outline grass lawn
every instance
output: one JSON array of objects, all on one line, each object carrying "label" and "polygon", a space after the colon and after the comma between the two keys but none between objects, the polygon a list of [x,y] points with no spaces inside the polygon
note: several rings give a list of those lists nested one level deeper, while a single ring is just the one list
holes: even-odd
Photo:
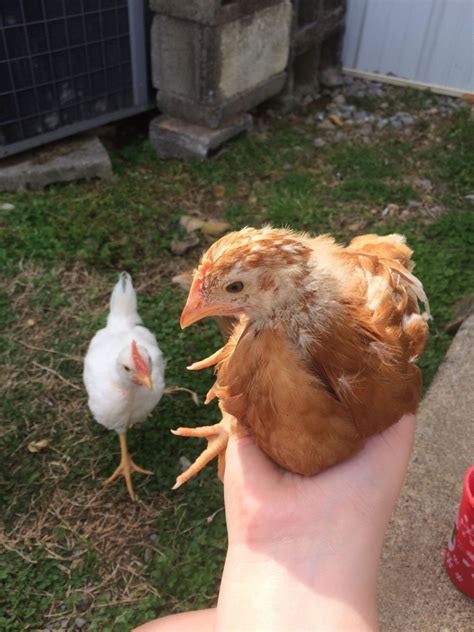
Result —
[{"label": "grass lawn", "polygon": [[[474,125],[466,109],[449,116],[424,115],[412,93],[391,89],[390,106],[416,113],[419,118],[410,134],[387,128],[373,133],[368,140],[349,132],[340,142],[314,147],[316,105],[297,116],[263,117],[257,132],[233,142],[207,162],[159,161],[143,136],[112,150],[114,179],[52,186],[44,191],[0,195],[0,202],[12,202],[13,210],[0,210],[0,312],[2,368],[1,491],[2,500],[0,630],[58,629],[65,620],[72,631],[76,616],[88,621],[84,629],[119,632],[159,615],[215,604],[226,544],[222,489],[212,466],[177,492],[171,492],[182,455],[192,460],[200,451],[200,442],[173,437],[168,430],[178,425],[211,423],[218,418],[216,406],[197,408],[185,393],[164,398],[151,417],[129,433],[129,446],[139,464],[156,472],[154,476],[135,480],[140,501],[131,504],[122,481],[104,490],[100,483],[118,464],[119,446],[115,435],[92,421],[82,384],[82,357],[95,330],[104,325],[109,295],[121,269],[132,273],[139,295],[139,309],[146,325],[153,330],[168,361],[167,383],[196,389],[202,400],[212,381],[211,372],[188,373],[184,366],[216,349],[220,339],[216,326],[208,321],[181,332],[178,321],[185,295],[171,283],[171,276],[196,264],[200,248],[181,258],[170,254],[171,240],[184,237],[179,216],[199,211],[205,216],[226,219],[235,228],[268,222],[316,232],[331,232],[343,241],[363,232],[404,232],[415,252],[416,269],[430,299],[433,316],[429,348],[421,362],[428,385],[445,353],[450,341],[443,328],[451,316],[454,303],[474,287],[474,208],[468,208],[463,196],[474,191]],[[48,439],[50,446],[34,454],[28,450],[29,443]]]}]

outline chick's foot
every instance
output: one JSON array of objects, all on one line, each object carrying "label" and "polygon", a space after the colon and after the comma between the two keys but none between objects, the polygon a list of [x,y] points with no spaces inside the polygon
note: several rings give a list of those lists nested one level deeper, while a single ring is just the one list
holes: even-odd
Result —
[{"label": "chick's foot", "polygon": [[220,423],[214,425],[195,428],[180,428],[171,431],[174,435],[186,437],[191,437],[206,438],[208,442],[207,447],[187,470],[177,477],[176,482],[172,489],[176,490],[182,485],[194,476],[208,464],[213,458],[218,457],[218,474],[220,479],[223,480],[225,465],[225,452],[231,430],[232,418],[228,416],[224,416]]},{"label": "chick's foot", "polygon": [[121,460],[119,465],[110,477],[103,481],[103,485],[107,485],[116,480],[119,476],[123,476],[125,479],[128,492],[131,499],[136,501],[136,496],[134,492],[131,475],[133,473],[137,473],[147,475],[152,475],[153,472],[142,468],[135,463],[130,456],[128,450],[125,433],[119,433],[119,436],[121,448]]}]

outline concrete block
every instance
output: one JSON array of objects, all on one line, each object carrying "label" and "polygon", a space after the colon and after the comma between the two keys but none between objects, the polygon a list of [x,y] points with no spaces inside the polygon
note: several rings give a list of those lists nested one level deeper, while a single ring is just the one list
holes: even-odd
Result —
[{"label": "concrete block", "polygon": [[287,65],[289,53],[289,34],[292,14],[290,3],[284,3],[259,11],[246,20],[235,20],[223,26],[220,37],[218,54],[221,60],[218,79],[218,91],[220,96],[225,99],[232,97],[239,93],[244,93],[261,84],[273,76],[283,73]]},{"label": "concrete block", "polygon": [[282,0],[233,0],[229,1],[217,0],[150,0],[150,7],[153,11],[159,14],[171,16],[184,20],[195,22],[202,24],[214,26],[235,20],[250,14],[256,11],[278,3]]},{"label": "concrete block", "polygon": [[110,178],[112,174],[112,168],[110,159],[100,140],[96,137],[87,136],[48,145],[36,150],[25,153],[10,159],[4,159],[0,165],[0,191],[14,191],[20,189],[41,189],[51,183],[69,181],[87,178]]},{"label": "concrete block", "polygon": [[193,159],[204,159],[217,150],[223,143],[239,134],[248,131],[252,128],[252,117],[248,114],[243,114],[231,120],[228,124],[217,129],[213,129],[188,123],[178,119],[165,115],[153,119],[150,125],[149,137],[152,144],[160,157],[166,158]]},{"label": "concrete block", "polygon": [[[292,16],[292,6],[290,0],[278,0],[250,12],[243,17],[215,25],[209,25],[170,15],[156,14],[152,28],[152,72],[154,86],[158,89],[157,104],[162,111],[186,121],[212,128],[220,127],[237,114],[247,111],[280,91],[286,80],[286,69],[289,57]],[[236,3],[222,4],[221,8],[242,5],[246,3]],[[162,7],[165,3],[154,3]]]}]

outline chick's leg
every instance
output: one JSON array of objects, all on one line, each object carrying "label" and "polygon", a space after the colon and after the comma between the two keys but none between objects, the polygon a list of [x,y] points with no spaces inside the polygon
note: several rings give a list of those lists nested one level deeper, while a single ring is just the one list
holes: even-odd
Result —
[{"label": "chick's leg", "polygon": [[214,425],[195,428],[179,428],[176,430],[171,430],[173,434],[180,436],[206,438],[208,442],[207,447],[187,470],[177,477],[176,482],[172,489],[177,489],[204,468],[207,463],[217,456],[219,460],[218,465],[218,475],[222,481],[224,473],[225,453],[230,433],[235,429],[236,419],[224,413],[222,421]]},{"label": "chick's leg", "polygon": [[110,484],[120,476],[124,476],[126,483],[127,489],[131,499],[135,501],[136,497],[133,488],[131,474],[134,472],[146,475],[151,475],[153,472],[146,470],[135,464],[129,454],[126,437],[126,432],[118,433],[120,442],[121,452],[121,460],[119,465],[110,477],[103,481],[104,485]]}]

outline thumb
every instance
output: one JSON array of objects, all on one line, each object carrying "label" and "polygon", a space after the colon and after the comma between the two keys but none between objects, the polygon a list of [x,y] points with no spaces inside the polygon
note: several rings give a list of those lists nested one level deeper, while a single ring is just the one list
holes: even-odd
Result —
[{"label": "thumb", "polygon": [[226,462],[224,480],[225,486],[232,485],[247,486],[251,483],[253,489],[257,486],[263,489],[270,484],[274,484],[276,476],[282,472],[280,468],[264,454],[256,444],[253,438],[250,435],[242,436],[231,434],[226,452]]}]

